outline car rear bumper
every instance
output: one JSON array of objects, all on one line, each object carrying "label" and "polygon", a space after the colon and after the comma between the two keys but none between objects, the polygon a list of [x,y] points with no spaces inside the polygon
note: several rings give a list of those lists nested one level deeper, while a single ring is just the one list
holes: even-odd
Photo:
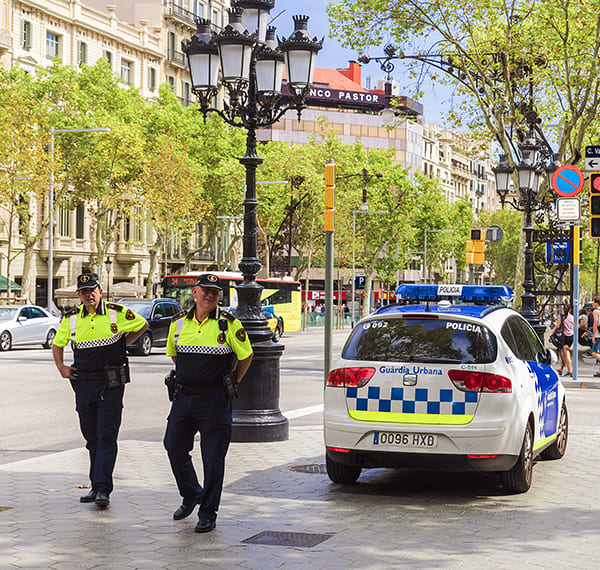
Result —
[{"label": "car rear bumper", "polygon": [[518,456],[508,455],[498,455],[493,457],[479,458],[472,458],[466,455],[458,454],[453,454],[397,452],[366,450],[351,450],[347,452],[342,452],[326,449],[327,456],[337,463],[368,468],[408,468],[428,470],[453,471],[506,471],[511,469],[518,460]]}]

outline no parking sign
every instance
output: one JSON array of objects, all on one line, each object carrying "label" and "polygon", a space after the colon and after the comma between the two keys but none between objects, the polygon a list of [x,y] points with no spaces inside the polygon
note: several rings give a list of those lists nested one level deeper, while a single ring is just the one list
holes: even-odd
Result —
[{"label": "no parking sign", "polygon": [[565,165],[558,168],[553,174],[551,182],[553,187],[557,194],[564,197],[573,197],[580,193],[584,185],[584,176],[582,172],[578,167],[571,165]]}]

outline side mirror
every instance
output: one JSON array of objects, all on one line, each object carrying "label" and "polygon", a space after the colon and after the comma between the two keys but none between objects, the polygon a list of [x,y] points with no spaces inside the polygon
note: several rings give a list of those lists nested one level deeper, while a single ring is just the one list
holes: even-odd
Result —
[{"label": "side mirror", "polygon": [[157,320],[162,318],[165,316],[162,313],[158,312],[156,312],[153,317],[153,320]]},{"label": "side mirror", "polygon": [[23,315],[22,315],[18,317],[17,321],[20,322],[24,322],[28,320],[28,317]]},{"label": "side mirror", "polygon": [[554,351],[550,349],[546,349],[542,354],[542,352],[538,353],[538,359],[540,363],[545,364],[550,366],[555,364],[558,362],[558,358]]}]

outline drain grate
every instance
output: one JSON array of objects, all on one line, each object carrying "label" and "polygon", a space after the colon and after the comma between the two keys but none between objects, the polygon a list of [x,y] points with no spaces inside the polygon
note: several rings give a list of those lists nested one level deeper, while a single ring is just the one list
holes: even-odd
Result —
[{"label": "drain grate", "polygon": [[288,467],[289,471],[297,472],[315,474],[326,474],[326,468],[324,464],[309,464],[307,465],[297,465]]},{"label": "drain grate", "polygon": [[269,531],[263,531],[249,538],[242,540],[241,543],[267,545],[311,548],[330,538],[334,534],[319,534],[295,532]]}]

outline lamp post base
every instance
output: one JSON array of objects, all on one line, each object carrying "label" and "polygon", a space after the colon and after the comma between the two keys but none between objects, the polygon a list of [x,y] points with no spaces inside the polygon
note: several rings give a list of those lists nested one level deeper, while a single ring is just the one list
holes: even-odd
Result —
[{"label": "lamp post base", "polygon": [[252,363],[242,382],[238,387],[239,398],[233,400],[233,421],[232,442],[257,442],[286,441],[289,436],[289,426],[288,421],[279,410],[280,374],[279,362],[285,346],[276,344],[269,340],[252,344],[254,355]]}]

